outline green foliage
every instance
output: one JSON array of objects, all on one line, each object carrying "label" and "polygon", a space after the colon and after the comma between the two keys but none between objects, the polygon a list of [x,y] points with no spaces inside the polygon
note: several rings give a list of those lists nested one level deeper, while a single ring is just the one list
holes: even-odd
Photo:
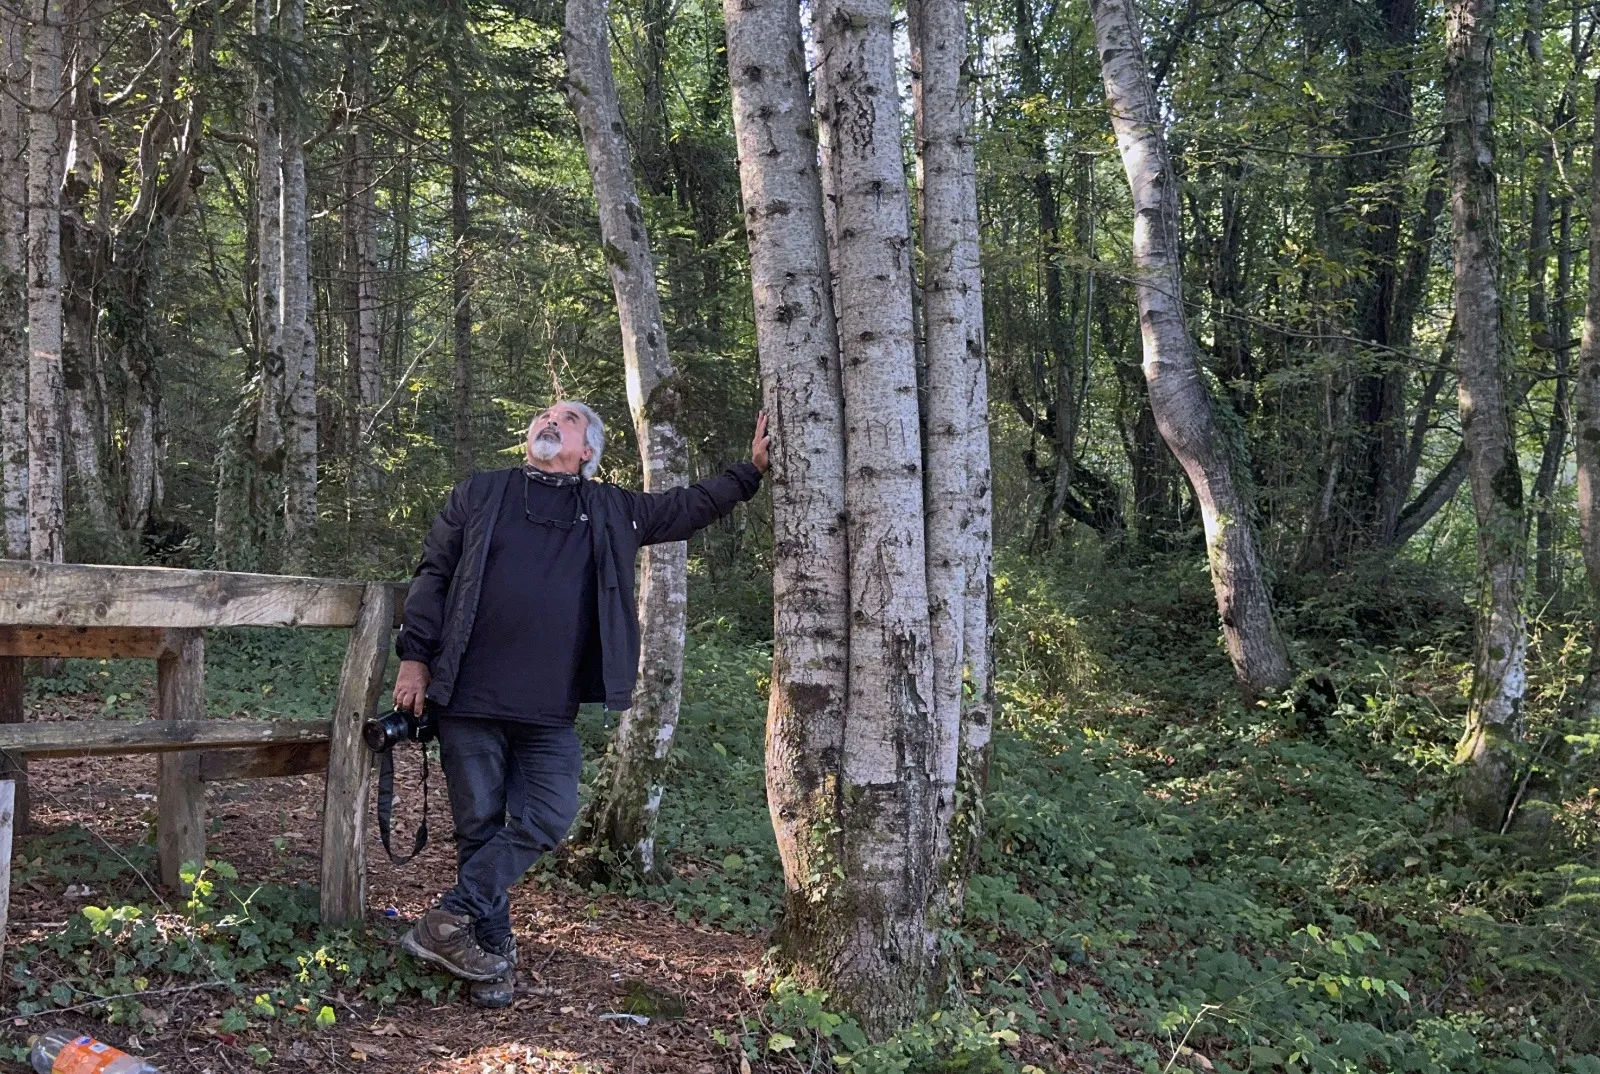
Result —
[{"label": "green foliage", "polygon": [[[797,1071],[828,1055],[839,1070],[1015,1070],[1051,1061],[1032,1046],[1053,1040],[1069,1053],[1115,1055],[1145,1070],[1164,1071],[1181,1043],[1223,1071],[1578,1073],[1600,1062],[1600,1020],[1584,998],[1600,994],[1597,861],[1562,838],[1543,850],[1450,825],[1449,755],[1459,728],[1467,633],[1447,594],[1398,573],[1381,586],[1331,584],[1290,609],[1334,697],[1321,708],[1296,699],[1248,709],[1239,704],[1212,626],[1215,610],[1205,577],[1182,562],[1052,575],[1004,558],[996,585],[1003,722],[996,739],[987,838],[951,955],[960,969],[949,1010],[869,1049],[824,998],[780,982],[767,1009],[730,1043],[752,1062]],[[662,825],[677,876],[667,884],[626,890],[671,901],[680,915],[729,927],[763,927],[781,900],[781,878],[760,791],[765,650],[721,627],[699,629],[686,659],[686,701]],[[1586,658],[1551,634],[1535,652],[1535,694]]]},{"label": "green foliage", "polygon": [[[338,990],[387,1006],[406,994],[433,1001],[454,996],[459,986],[452,978],[426,970],[397,948],[391,936],[356,930],[329,930],[320,926],[315,888],[243,882],[229,862],[185,865],[182,874],[187,897],[177,906],[150,902],[138,874],[152,864],[150,847],[109,848],[76,826],[27,843],[13,878],[20,886],[42,879],[88,885],[96,900],[69,917],[64,926],[40,941],[8,947],[5,967],[17,1015],[31,1018],[59,1008],[91,1008],[108,1022],[135,1027],[164,1024],[163,997],[199,990],[230,998],[214,1028],[237,1036],[269,1022],[312,1033],[335,1026],[338,1014],[325,1000]],[[0,1043],[15,1029],[2,1027]]]},{"label": "green foliage", "polygon": [[[876,1044],[823,996],[779,979],[766,1006],[723,1040],[756,1068],[912,1074],[1038,1070],[1115,1060],[1160,1073],[1184,1047],[1222,1071],[1348,1072],[1382,1068],[1434,1074],[1597,1074],[1600,1048],[1600,870],[1587,786],[1554,797],[1550,830],[1542,843],[1465,831],[1450,823],[1450,752],[1460,724],[1468,632],[1449,595],[1408,577],[1335,579],[1284,609],[1303,642],[1301,686],[1281,701],[1246,709],[1237,700],[1211,625],[1215,612],[1204,575],[1182,558],[1131,568],[1093,556],[1091,570],[1065,555],[1059,571],[1004,558],[996,587],[1001,700],[985,841],[960,930],[945,936],[954,977],[944,1011]],[[322,997],[339,990],[386,1004],[408,995],[446,999],[455,987],[396,952],[388,935],[320,929],[310,889],[242,883],[223,862],[192,872],[183,905],[156,905],[135,875],[154,863],[147,843],[108,850],[78,828],[27,842],[16,870],[17,884],[86,885],[95,896],[57,935],[7,952],[6,971],[24,1015],[88,1003],[110,1020],[139,1025],[158,1007],[130,993],[196,985],[229,997],[216,1029],[246,1035],[268,1024],[314,1033],[336,1016]],[[616,891],[670,902],[681,919],[754,932],[770,927],[782,904],[782,876],[763,795],[763,730],[771,650],[729,618],[708,617],[691,629],[683,705],[657,840],[673,874],[661,883],[617,879]],[[298,693],[295,668],[333,669],[343,646],[330,635],[301,649],[270,648],[296,632],[237,632],[211,644],[213,709],[310,716],[312,691]],[[1562,707],[1590,656],[1569,622],[1536,623],[1528,717],[1538,739],[1557,729],[1580,745],[1600,730],[1561,722]],[[74,663],[47,691],[90,686],[140,699],[147,685],[112,664]],[[600,712],[580,718],[587,756],[598,757],[608,730]],[[540,866],[545,882],[561,882],[553,861]]]}]

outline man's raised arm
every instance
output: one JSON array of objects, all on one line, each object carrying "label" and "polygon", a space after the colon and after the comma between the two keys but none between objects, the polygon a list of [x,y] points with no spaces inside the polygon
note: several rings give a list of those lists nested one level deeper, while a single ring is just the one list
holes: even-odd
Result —
[{"label": "man's raised arm", "polygon": [[749,461],[734,464],[722,473],[691,485],[657,493],[630,493],[630,499],[641,545],[682,540],[729,513],[739,504],[753,497],[769,464],[770,437],[767,432],[768,417],[763,411],[758,417]]}]

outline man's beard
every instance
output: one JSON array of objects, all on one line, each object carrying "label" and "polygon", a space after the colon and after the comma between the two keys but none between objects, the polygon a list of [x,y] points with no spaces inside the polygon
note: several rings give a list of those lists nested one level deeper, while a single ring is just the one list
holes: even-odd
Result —
[{"label": "man's beard", "polygon": [[547,437],[542,434],[535,437],[530,446],[530,457],[541,462],[550,462],[557,458],[561,452],[562,446],[559,437]]}]

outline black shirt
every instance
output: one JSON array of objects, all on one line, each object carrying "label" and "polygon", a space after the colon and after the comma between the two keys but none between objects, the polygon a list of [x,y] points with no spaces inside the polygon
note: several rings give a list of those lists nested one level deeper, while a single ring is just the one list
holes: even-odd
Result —
[{"label": "black shirt", "polygon": [[578,709],[581,681],[597,672],[600,656],[596,575],[592,535],[575,483],[556,488],[518,472],[508,481],[488,550],[477,613],[448,710],[454,714],[516,719],[541,723],[572,723]]}]

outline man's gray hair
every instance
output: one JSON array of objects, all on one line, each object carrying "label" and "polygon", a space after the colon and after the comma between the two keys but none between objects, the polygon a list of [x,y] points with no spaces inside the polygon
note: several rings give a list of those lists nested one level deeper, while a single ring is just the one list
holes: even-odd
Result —
[{"label": "man's gray hair", "polygon": [[[598,414],[583,402],[572,400],[560,400],[559,402],[572,408],[586,418],[585,443],[592,451],[591,458],[581,466],[581,475],[586,479],[593,478],[597,472],[605,448],[606,436],[604,423]],[[527,435],[531,436],[539,415],[535,414],[527,430]]]}]

